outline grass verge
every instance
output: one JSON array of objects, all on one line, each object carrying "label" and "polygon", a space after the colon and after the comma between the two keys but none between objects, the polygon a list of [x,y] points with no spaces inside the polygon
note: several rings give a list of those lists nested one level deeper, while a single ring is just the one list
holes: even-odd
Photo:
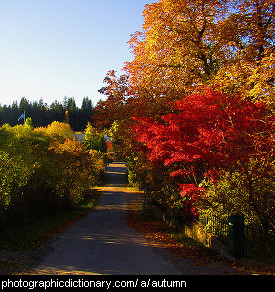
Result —
[{"label": "grass verge", "polygon": [[90,210],[98,204],[99,195],[96,190],[92,190],[86,197],[80,205],[74,208],[57,213],[56,215],[33,219],[27,221],[23,224],[17,225],[10,224],[1,230],[0,237],[0,274],[10,274],[19,272],[31,266],[32,261],[41,255],[41,250],[46,243],[56,234],[63,230],[71,224],[87,214]]}]

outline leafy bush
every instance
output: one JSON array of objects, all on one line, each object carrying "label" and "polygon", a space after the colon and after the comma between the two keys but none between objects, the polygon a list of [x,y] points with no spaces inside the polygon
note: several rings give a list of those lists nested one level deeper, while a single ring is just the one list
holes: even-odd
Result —
[{"label": "leafy bush", "polygon": [[0,224],[3,224],[9,220],[17,221],[21,221],[28,217],[36,217],[58,212],[59,209],[70,208],[80,203],[84,199],[85,195],[90,189],[98,184],[106,165],[103,156],[92,150],[87,152],[85,147],[78,142],[71,140],[73,133],[68,124],[56,122],[54,122],[46,128],[40,128],[34,129],[30,126],[25,126],[21,125],[13,127],[5,125],[0,128]]},{"label": "leafy bush", "polygon": [[[228,218],[228,214],[242,214],[246,219],[246,224],[258,225],[260,222],[266,231],[275,230],[275,218],[274,214],[275,204],[275,183],[273,177],[259,177],[253,181],[252,187],[253,191],[252,196],[249,190],[249,186],[246,175],[237,171],[230,172],[229,170],[221,172],[218,180],[214,182],[207,180],[201,183],[207,190],[205,197],[197,206],[203,215],[213,215],[220,218]],[[275,174],[275,168],[272,173]]]},{"label": "leafy bush", "polygon": [[[152,165],[148,172],[152,173],[155,169],[159,169],[158,179],[163,177],[161,169],[172,178],[177,178],[182,197],[186,198],[186,202],[195,217],[197,213],[196,206],[208,200],[219,207],[226,208],[238,213],[245,213],[251,220],[258,219],[265,229],[275,230],[273,181],[274,175],[274,115],[270,115],[267,106],[261,102],[254,103],[245,99],[239,94],[227,95],[214,89],[206,88],[199,93],[191,95],[175,103],[174,113],[163,115],[160,121],[145,117],[137,119],[133,129],[133,134],[140,143],[140,151],[145,152]],[[227,204],[219,205],[222,200]],[[166,177],[165,181],[170,185]],[[207,180],[208,184],[202,183]],[[208,197],[212,195],[212,200]],[[212,191],[208,192],[209,187]]]}]

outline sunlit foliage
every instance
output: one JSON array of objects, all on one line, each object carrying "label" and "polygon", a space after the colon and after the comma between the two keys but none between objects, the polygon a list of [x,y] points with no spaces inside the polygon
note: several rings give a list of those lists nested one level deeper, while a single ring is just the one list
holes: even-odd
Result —
[{"label": "sunlit foliage", "polygon": [[0,128],[0,225],[10,220],[21,222],[26,218],[32,218],[44,215],[55,213],[63,209],[70,208],[80,203],[84,198],[86,193],[93,187],[97,185],[105,169],[105,165],[101,155],[92,151],[87,151],[83,145],[73,139],[73,133],[69,125],[65,123],[54,122],[46,128],[33,128],[28,125],[20,125],[13,127],[6,124]]}]

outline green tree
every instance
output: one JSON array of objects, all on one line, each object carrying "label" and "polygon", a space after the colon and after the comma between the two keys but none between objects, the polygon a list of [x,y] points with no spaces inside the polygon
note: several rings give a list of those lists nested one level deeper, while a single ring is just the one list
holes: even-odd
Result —
[{"label": "green tree", "polygon": [[107,147],[103,132],[99,132],[94,128],[92,127],[91,123],[88,122],[85,132],[84,144],[87,150],[96,150],[106,154],[107,150]]},{"label": "green tree", "polygon": [[83,131],[85,128],[88,122],[92,123],[93,115],[93,104],[91,98],[90,100],[88,96],[83,98],[81,109],[79,110],[78,121],[78,130],[79,130]]}]

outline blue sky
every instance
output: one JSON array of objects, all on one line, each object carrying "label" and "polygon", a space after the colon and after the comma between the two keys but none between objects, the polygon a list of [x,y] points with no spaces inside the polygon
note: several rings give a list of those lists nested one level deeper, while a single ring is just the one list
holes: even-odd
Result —
[{"label": "blue sky", "polygon": [[62,101],[65,95],[69,97],[74,97],[79,107],[84,96],[88,96],[95,104],[101,99],[106,98],[97,91],[104,85],[102,81],[108,71],[114,69],[120,73],[124,62],[132,60],[133,56],[128,43],[131,34],[138,30],[142,30],[143,19],[142,15],[145,5],[159,1],[147,0],[0,0],[0,104],[11,104],[15,99],[19,101],[24,96],[31,101],[38,100],[42,97],[44,102],[51,104],[54,100]]}]

